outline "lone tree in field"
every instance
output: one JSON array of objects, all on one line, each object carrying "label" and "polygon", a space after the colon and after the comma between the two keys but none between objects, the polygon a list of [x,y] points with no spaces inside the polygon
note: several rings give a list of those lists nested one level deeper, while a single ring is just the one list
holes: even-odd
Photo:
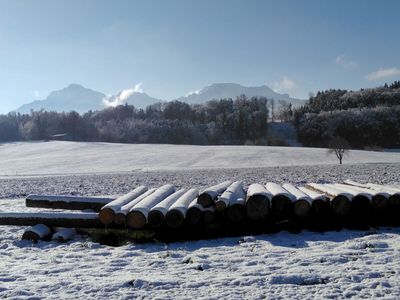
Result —
[{"label": "lone tree in field", "polygon": [[349,153],[350,146],[347,140],[341,137],[337,136],[332,139],[329,144],[329,148],[328,153],[331,154],[335,154],[338,159],[340,163],[341,166],[343,157]]}]

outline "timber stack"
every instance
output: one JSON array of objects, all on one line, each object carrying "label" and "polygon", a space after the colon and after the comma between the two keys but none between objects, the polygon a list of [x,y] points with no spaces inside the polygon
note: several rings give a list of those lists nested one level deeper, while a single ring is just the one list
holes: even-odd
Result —
[{"label": "timber stack", "polygon": [[78,212],[47,211],[43,212],[0,212],[0,225],[31,226],[25,232],[22,238],[32,240],[47,240],[68,241],[77,234],[74,228],[121,229],[126,231],[149,230],[157,232],[201,231],[224,227],[224,232],[247,229],[251,232],[258,232],[257,229],[270,225],[286,223],[308,229],[325,228],[389,225],[398,226],[400,211],[400,188],[396,186],[387,186],[370,183],[364,184],[349,180],[340,183],[310,183],[300,186],[287,183],[281,185],[273,182],[259,183],[252,183],[247,186],[241,181],[225,181],[209,187],[201,191],[195,188],[177,188],[170,183],[157,188],[151,188],[140,186],[119,197],[86,197],[43,195],[31,195],[26,198],[26,207],[53,209],[82,210]]}]

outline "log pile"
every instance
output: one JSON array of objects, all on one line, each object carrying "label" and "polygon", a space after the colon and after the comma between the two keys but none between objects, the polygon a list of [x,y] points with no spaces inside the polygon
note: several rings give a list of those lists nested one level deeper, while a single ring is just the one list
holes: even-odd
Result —
[{"label": "log pile", "polygon": [[241,181],[226,181],[200,191],[194,188],[186,189],[177,189],[171,184],[149,189],[145,186],[140,186],[120,197],[85,197],[38,195],[29,195],[26,200],[26,207],[54,209],[83,210],[92,209],[94,212],[36,212],[0,213],[0,225],[32,226],[24,232],[23,239],[38,241],[52,238],[59,241],[67,241],[73,238],[76,233],[75,228],[94,228],[106,230],[150,230],[163,234],[193,230],[207,232],[224,228],[221,232],[249,230],[251,232],[259,232],[260,228],[286,223],[290,228],[327,229],[332,228],[358,226],[399,225],[400,203],[400,187],[370,184],[362,184],[349,180],[342,183],[325,184],[309,183],[304,186],[296,186],[292,184],[280,184],[269,182],[265,184],[253,183],[246,188]]}]

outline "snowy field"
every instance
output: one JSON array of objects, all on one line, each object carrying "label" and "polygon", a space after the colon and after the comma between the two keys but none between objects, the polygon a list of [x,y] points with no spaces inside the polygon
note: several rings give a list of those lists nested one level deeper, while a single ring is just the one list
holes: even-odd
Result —
[{"label": "snowy field", "polygon": [[[383,228],[367,231],[350,231],[316,233],[305,231],[299,234],[284,232],[273,234],[166,244],[127,245],[115,248],[95,243],[84,237],[80,237],[69,243],[43,242],[36,244],[20,240],[24,228],[0,226],[0,298],[31,299],[198,299],[292,299],[373,298],[400,299],[400,228]],[[202,187],[226,179],[243,179],[245,183],[273,181],[300,184],[310,181],[328,182],[352,179],[357,181],[393,184],[400,182],[400,153],[355,152],[345,160],[345,165],[338,166],[335,159],[327,157],[324,149],[283,148],[277,147],[209,147],[154,145],[131,145],[49,142],[50,143],[2,144],[0,150],[0,211],[38,210],[24,207],[23,197],[29,193],[41,193],[95,195],[121,194],[140,184],[156,187],[168,181],[180,187]]]},{"label": "snowy field", "polygon": [[[15,143],[0,144],[0,176],[60,174],[115,173],[122,172],[162,170],[212,169],[225,168],[246,168],[303,165],[313,165],[338,164],[335,155],[328,155],[326,149],[290,147],[233,146],[201,146],[179,145],[128,144],[95,143],[77,142],[52,142]],[[350,155],[344,158],[344,163],[400,163],[400,153],[361,151],[351,151]]]}]

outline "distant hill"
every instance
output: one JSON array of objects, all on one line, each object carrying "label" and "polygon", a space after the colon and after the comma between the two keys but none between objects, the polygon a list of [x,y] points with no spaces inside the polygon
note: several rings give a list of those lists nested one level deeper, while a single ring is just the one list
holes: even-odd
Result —
[{"label": "distant hill", "polygon": [[74,110],[80,113],[86,112],[90,110],[104,109],[103,99],[107,96],[100,92],[89,89],[77,84],[72,84],[61,90],[51,92],[47,98],[43,100],[37,100],[27,104],[23,105],[16,110],[16,112],[24,113],[28,113],[32,110],[37,111],[43,109],[49,111],[51,110],[59,112],[65,111],[66,112]]},{"label": "distant hill", "polygon": [[300,99],[292,98],[287,94],[281,94],[274,91],[266,85],[251,87],[242,86],[242,85],[234,83],[216,83],[208,86],[204,88],[197,92],[192,93],[184,97],[181,97],[175,100],[192,104],[203,103],[212,99],[235,98],[238,96],[245,94],[248,97],[263,96],[271,99],[280,100],[284,100],[292,103],[293,106],[299,106],[305,103],[305,101]]}]

